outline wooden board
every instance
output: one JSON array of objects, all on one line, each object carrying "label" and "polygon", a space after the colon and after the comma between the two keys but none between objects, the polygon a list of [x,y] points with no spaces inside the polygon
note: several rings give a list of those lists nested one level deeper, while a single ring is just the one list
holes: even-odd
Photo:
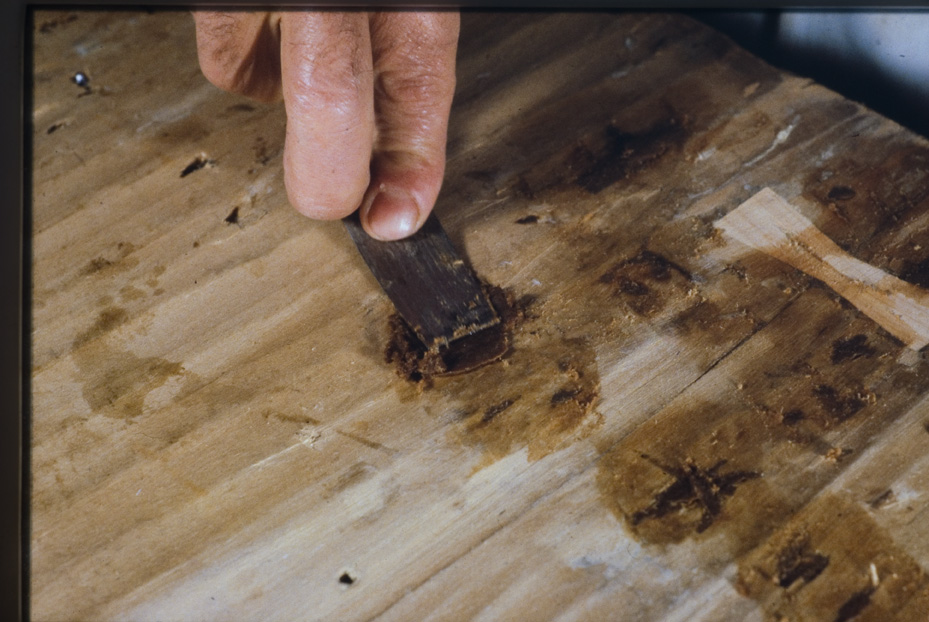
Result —
[{"label": "wooden board", "polygon": [[[33,237],[31,612],[35,620],[926,620],[929,601],[929,363],[823,284],[774,258],[729,241],[713,223],[766,186],[778,193],[848,254],[921,288],[929,288],[929,143],[814,83],[778,72],[698,23],[674,14],[466,14],[446,181],[437,209],[449,234],[486,280],[509,290],[525,313],[503,362],[421,388],[398,377],[382,360],[390,306],[339,223],[309,222],[288,206],[281,178],[284,111],[219,92],[200,77],[188,13],[35,12],[32,221]],[[87,90],[70,81],[77,70],[91,77]]]}]

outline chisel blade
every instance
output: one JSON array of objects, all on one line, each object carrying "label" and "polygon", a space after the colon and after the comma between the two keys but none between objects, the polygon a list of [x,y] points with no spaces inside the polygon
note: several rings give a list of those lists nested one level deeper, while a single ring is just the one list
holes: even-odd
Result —
[{"label": "chisel blade", "polygon": [[356,213],[344,219],[348,232],[367,265],[401,316],[409,325],[428,349],[445,346],[452,341],[498,324],[500,321],[472,267],[457,252],[434,213],[430,215],[421,229],[413,235],[402,240],[383,242],[370,237],[363,229]]}]

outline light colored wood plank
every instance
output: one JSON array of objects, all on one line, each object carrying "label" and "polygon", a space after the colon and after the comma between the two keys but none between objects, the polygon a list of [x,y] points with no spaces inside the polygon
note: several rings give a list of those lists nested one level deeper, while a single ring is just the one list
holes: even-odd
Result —
[{"label": "light colored wood plank", "polygon": [[769,188],[765,188],[718,221],[717,226],[730,236],[744,244],[778,258],[827,284],[892,334],[917,351],[929,344],[929,292],[854,258],[840,248],[782,198]]}]

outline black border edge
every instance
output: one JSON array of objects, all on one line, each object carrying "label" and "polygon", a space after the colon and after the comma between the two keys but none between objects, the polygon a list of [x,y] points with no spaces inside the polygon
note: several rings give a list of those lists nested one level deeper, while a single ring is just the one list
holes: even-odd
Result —
[{"label": "black border edge", "polygon": [[4,227],[0,227],[0,285],[4,294],[0,304],[0,393],[3,399],[0,438],[3,444],[0,455],[0,542],[0,610],[12,615],[8,619],[28,619],[26,588],[28,584],[28,565],[26,557],[28,538],[28,409],[30,357],[26,338],[31,333],[28,283],[30,272],[30,227],[26,214],[28,169],[24,166],[30,153],[24,132],[28,119],[25,114],[29,93],[26,68],[29,61],[26,54],[29,18],[25,1],[3,2],[0,11],[0,88],[3,92],[0,128],[0,147],[3,159],[2,184],[7,192]]}]

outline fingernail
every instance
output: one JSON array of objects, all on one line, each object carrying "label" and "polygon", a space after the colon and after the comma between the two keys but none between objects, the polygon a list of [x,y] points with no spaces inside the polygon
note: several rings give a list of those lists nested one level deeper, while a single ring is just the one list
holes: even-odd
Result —
[{"label": "fingernail", "polygon": [[410,235],[415,231],[419,220],[419,210],[412,197],[405,194],[381,191],[376,195],[366,215],[367,227],[373,237],[386,241],[401,239]]}]

